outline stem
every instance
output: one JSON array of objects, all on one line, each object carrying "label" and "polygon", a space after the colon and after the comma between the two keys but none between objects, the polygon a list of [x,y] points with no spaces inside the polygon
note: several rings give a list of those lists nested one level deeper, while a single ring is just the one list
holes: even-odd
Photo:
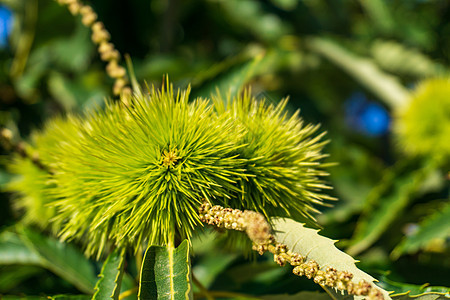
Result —
[{"label": "stem", "polygon": [[201,294],[205,296],[207,300],[214,300],[214,298],[211,294],[204,286],[196,277],[192,272],[192,278],[193,282],[200,290]]},{"label": "stem", "polygon": [[382,100],[388,105],[395,109],[405,106],[408,102],[409,93],[399,82],[396,77],[385,73],[378,68],[371,60],[356,56],[332,41],[328,39],[317,37],[307,39],[306,44],[307,48],[326,58],[330,61],[338,66],[348,73]]},{"label": "stem", "polygon": [[134,294],[138,291],[138,287],[137,286],[133,288],[123,292],[120,294],[118,299],[121,300],[129,296]]}]

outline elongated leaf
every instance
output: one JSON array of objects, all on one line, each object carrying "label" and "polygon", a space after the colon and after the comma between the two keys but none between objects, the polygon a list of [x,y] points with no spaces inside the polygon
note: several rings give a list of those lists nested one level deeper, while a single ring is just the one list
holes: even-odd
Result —
[{"label": "elongated leaf", "polygon": [[20,236],[24,243],[42,259],[43,266],[70,282],[81,291],[89,294],[93,293],[95,284],[97,280],[95,274],[93,267],[87,259],[74,247],[68,244],[62,243],[55,239],[48,237],[46,237],[28,228],[22,228]]},{"label": "elongated leaf", "polygon": [[3,296],[2,294],[2,300],[48,300],[48,298],[43,296],[21,296],[9,295]]},{"label": "elongated leaf", "polygon": [[15,264],[34,265],[42,265],[43,261],[40,256],[28,248],[15,232],[6,231],[0,234],[0,264],[5,265]]},{"label": "elongated leaf", "polygon": [[145,300],[162,299],[172,300],[185,299],[192,299],[192,290],[190,285],[191,279],[191,275],[189,253],[189,248],[187,240],[184,240],[178,248],[157,246],[151,246],[147,249],[141,269],[141,277],[139,291],[139,299]]},{"label": "elongated leaf", "polygon": [[387,4],[385,1],[379,0],[373,0],[369,1],[365,0],[360,0],[359,2],[370,18],[377,29],[383,32],[392,32],[395,28],[396,24]]},{"label": "elongated leaf", "polygon": [[198,259],[198,261],[193,269],[193,273],[195,274],[197,279],[202,283],[205,288],[209,288],[214,282],[219,274],[221,274],[238,256],[237,254],[227,253],[222,253],[218,251],[210,252],[210,255],[206,255]]},{"label": "elongated leaf", "polygon": [[423,221],[419,226],[418,231],[414,234],[405,238],[394,250],[391,255],[395,258],[398,258],[401,254],[406,253],[413,253],[424,247],[428,245],[431,240],[436,239],[440,239],[444,240],[450,236],[450,202],[447,202],[445,206],[441,210],[434,213]]},{"label": "elongated leaf", "polygon": [[430,163],[424,168],[413,170],[403,170],[402,166],[389,171],[379,186],[375,188],[372,192],[365,208],[365,211],[359,220],[352,242],[353,245],[347,250],[349,254],[355,255],[363,251],[369,247],[388,229],[390,224],[396,219],[410,202],[413,196],[420,191],[421,184],[434,170],[434,164]]},{"label": "elongated leaf", "polygon": [[444,66],[440,65],[431,58],[426,56],[422,53],[415,49],[409,48],[405,45],[394,41],[378,40],[371,45],[371,53],[376,62],[384,69],[391,73],[421,77],[425,77],[438,76],[442,74],[446,71]]},{"label": "elongated leaf", "polygon": [[393,298],[398,295],[404,295],[407,293],[412,296],[420,295],[426,293],[450,293],[450,288],[442,286],[430,286],[427,284],[418,285],[399,282],[394,281],[388,278],[387,274],[380,277],[380,281],[379,285],[387,290],[392,290],[395,292],[390,296]]},{"label": "elongated leaf", "polygon": [[264,300],[329,300],[330,296],[325,293],[314,292],[308,291],[303,291],[296,294],[291,295],[287,294],[283,294],[271,295],[261,296],[260,298]]},{"label": "elongated leaf", "polygon": [[[197,97],[206,97],[216,93],[217,92],[221,93],[222,99],[227,99],[228,93],[232,99],[255,74],[257,68],[264,56],[262,52],[255,54],[244,53],[236,57],[232,58],[215,66],[203,74],[198,75],[196,79],[194,79],[192,96]],[[201,87],[196,88],[196,84]]]},{"label": "elongated leaf", "polygon": [[[307,260],[315,260],[323,270],[327,267],[332,267],[339,271],[346,271],[353,274],[352,282],[359,283],[362,279],[368,282],[373,286],[379,289],[383,294],[386,299],[390,299],[388,292],[380,288],[374,284],[375,279],[368,274],[358,269],[355,264],[356,262],[352,257],[336,248],[333,240],[319,235],[317,230],[306,228],[302,224],[286,218],[274,218],[272,221],[276,240],[281,243],[286,245],[292,251],[305,256]],[[332,289],[326,289],[330,293],[337,295],[341,295]]]},{"label": "elongated leaf", "polygon": [[264,4],[260,1],[251,1],[230,0],[226,1],[219,1],[218,4],[221,8],[221,12],[228,24],[232,24],[252,33],[259,39],[267,43],[273,43],[283,36],[291,32],[289,25],[283,22],[280,17],[274,14],[269,14],[264,11]]},{"label": "elongated leaf", "polygon": [[404,293],[406,294],[397,295],[392,297],[393,300],[446,300],[450,299],[448,298],[449,294],[435,293],[425,293],[420,295],[414,296],[410,296],[409,293]]},{"label": "elongated leaf", "polygon": [[121,249],[117,249],[109,255],[104,263],[100,274],[99,275],[100,278],[97,283],[95,289],[96,291],[92,299],[95,300],[101,300],[118,299],[120,292],[120,287],[124,269],[125,255],[125,248]]},{"label": "elongated leaf", "polygon": [[57,295],[53,296],[2,296],[2,300],[89,300],[91,297],[88,295]]}]

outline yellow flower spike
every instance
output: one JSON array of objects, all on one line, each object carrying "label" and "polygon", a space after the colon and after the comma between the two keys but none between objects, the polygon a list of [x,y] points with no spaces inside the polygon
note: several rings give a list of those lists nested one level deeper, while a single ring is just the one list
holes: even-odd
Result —
[{"label": "yellow flower spike", "polygon": [[131,90],[128,86],[128,81],[125,69],[118,64],[120,58],[120,54],[109,41],[111,37],[109,33],[105,28],[103,22],[97,21],[98,17],[91,6],[82,4],[79,0],[55,0],[60,4],[66,6],[73,16],[81,15],[83,24],[92,30],[91,40],[98,45],[98,51],[102,60],[108,63],[106,69],[108,76],[109,76],[116,80],[113,89],[113,94],[116,96],[121,96],[122,101],[127,101],[131,94]]}]

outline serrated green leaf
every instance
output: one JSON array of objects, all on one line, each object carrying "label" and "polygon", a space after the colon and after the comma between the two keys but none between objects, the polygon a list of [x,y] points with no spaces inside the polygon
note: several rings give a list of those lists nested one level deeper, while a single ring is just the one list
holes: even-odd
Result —
[{"label": "serrated green leaf", "polygon": [[257,38],[267,43],[273,43],[283,36],[291,32],[290,26],[286,23],[276,14],[270,14],[265,11],[263,3],[259,1],[251,1],[229,0],[227,1],[222,1],[218,2],[221,8],[221,12],[228,23],[242,28],[254,34]]},{"label": "serrated green leaf", "polygon": [[396,24],[395,23],[388,5],[382,0],[369,0],[371,1],[363,0],[359,0],[360,4],[372,21],[374,25],[378,29],[382,32],[386,33],[387,32],[392,32],[395,28]]},{"label": "serrated green leaf", "polygon": [[100,278],[97,283],[95,289],[96,291],[93,296],[92,300],[99,300],[118,299],[120,292],[121,282],[123,274],[124,269],[125,257],[125,248],[121,249],[118,248],[110,254],[104,263],[100,274],[99,275]]},{"label": "serrated green leaf", "polygon": [[178,248],[171,246],[164,247],[162,246],[149,246],[145,254],[141,270],[141,275],[139,291],[139,299],[143,300],[164,299],[170,300],[187,299],[192,299],[191,278],[189,251],[189,246],[187,240],[184,240]]},{"label": "serrated green leaf", "polygon": [[444,66],[440,65],[431,58],[418,51],[417,49],[409,48],[405,45],[394,41],[380,40],[376,40],[371,47],[371,53],[377,64],[389,72],[408,76],[429,77],[442,75],[446,71]]},{"label": "serrated green leaf", "polygon": [[307,40],[307,47],[314,52],[326,58],[341,68],[352,76],[360,83],[376,95],[387,104],[392,107],[400,107],[407,104],[409,92],[403,87],[397,78],[383,72],[370,60],[365,58],[359,57],[342,47],[337,43],[329,39],[320,37],[316,37]]},{"label": "serrated green leaf", "polygon": [[55,239],[50,237],[46,237],[28,228],[22,228],[20,231],[20,237],[24,242],[28,248],[35,252],[42,260],[42,265],[71,283],[81,291],[89,294],[93,293],[95,284],[97,280],[95,274],[93,267],[89,261],[73,246],[65,243],[62,243]]},{"label": "serrated green leaf", "polygon": [[419,229],[415,234],[408,236],[393,250],[392,255],[394,258],[398,258],[401,254],[408,253],[413,253],[427,246],[431,240],[438,239],[444,240],[450,236],[450,202],[447,202],[441,210],[437,211],[429,216],[419,225]]},{"label": "serrated green leaf", "polygon": [[[332,267],[339,271],[346,271],[353,274],[352,282],[359,283],[362,279],[368,282],[373,286],[379,289],[383,294],[386,299],[390,299],[388,292],[375,285],[373,277],[357,268],[355,264],[356,262],[352,257],[336,248],[333,240],[319,235],[317,230],[306,228],[302,224],[286,218],[275,218],[271,219],[277,242],[284,244],[292,251],[306,257],[306,260],[315,260],[323,270],[327,267]],[[327,292],[337,295],[337,299],[342,299],[339,293],[328,287]]]},{"label": "serrated green leaf", "polygon": [[433,163],[428,163],[426,167],[413,170],[404,170],[403,166],[389,170],[387,174],[378,187],[373,190],[370,195],[363,213],[359,220],[354,236],[351,241],[352,245],[347,251],[350,255],[355,255],[363,251],[369,247],[388,229],[390,224],[397,218],[411,201],[412,198],[420,191],[421,185],[425,178],[435,170]]},{"label": "serrated green leaf", "polygon": [[0,264],[5,265],[17,264],[30,265],[42,265],[43,261],[40,256],[28,248],[15,232],[6,231],[0,234]]}]

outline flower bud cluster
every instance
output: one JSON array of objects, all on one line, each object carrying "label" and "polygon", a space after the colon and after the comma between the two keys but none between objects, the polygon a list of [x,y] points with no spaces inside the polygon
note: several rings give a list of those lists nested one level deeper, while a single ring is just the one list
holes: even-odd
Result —
[{"label": "flower bud cluster", "polygon": [[252,211],[242,211],[237,209],[225,208],[218,205],[212,206],[206,202],[201,205],[199,210],[200,220],[205,223],[211,225],[221,228],[231,229],[246,232],[253,243],[253,250],[258,251],[261,255],[267,251],[271,252],[274,256],[274,261],[281,266],[288,264],[294,267],[293,274],[300,276],[305,276],[320,285],[347,291],[351,295],[365,296],[369,300],[383,300],[384,298],[381,292],[366,281],[363,280],[358,283],[352,282],[353,274],[346,271],[338,271],[330,266],[323,270],[315,260],[306,261],[305,257],[297,253],[290,251],[286,245],[277,243],[274,237],[271,233],[271,228],[269,224],[262,214]]},{"label": "flower bud cluster", "polygon": [[125,68],[119,65],[120,54],[110,42],[110,35],[105,28],[103,23],[97,20],[97,15],[93,10],[91,6],[82,4],[79,0],[56,0],[59,4],[67,6],[70,12],[74,15],[81,15],[83,24],[92,30],[92,34],[91,38],[94,43],[98,45],[98,51],[102,60],[107,62],[106,72],[111,78],[115,79],[113,90],[113,94],[117,96],[120,95],[124,95],[124,99],[127,99],[131,94],[131,89],[127,86],[128,82]]}]

